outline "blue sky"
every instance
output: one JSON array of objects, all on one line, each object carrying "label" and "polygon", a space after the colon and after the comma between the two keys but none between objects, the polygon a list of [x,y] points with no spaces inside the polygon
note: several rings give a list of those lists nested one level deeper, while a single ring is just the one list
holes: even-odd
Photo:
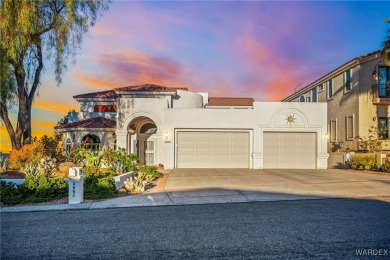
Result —
[{"label": "blue sky", "polygon": [[[207,92],[212,96],[228,96],[251,97],[258,101],[279,101],[293,92],[297,85],[304,86],[352,58],[380,49],[390,25],[383,20],[390,17],[390,1],[375,2],[353,1],[281,1],[248,1],[232,2],[228,1],[164,2],[115,1],[85,36],[83,44],[75,63],[70,62],[61,85],[57,86],[54,77],[53,69],[49,61],[45,61],[45,68],[39,93],[33,105],[33,135],[52,134],[55,123],[72,108],[78,110],[78,104],[72,97],[73,95],[131,85],[150,83],[176,87],[189,87],[192,91]],[[4,126],[1,126],[1,151],[9,151],[10,143]]]}]

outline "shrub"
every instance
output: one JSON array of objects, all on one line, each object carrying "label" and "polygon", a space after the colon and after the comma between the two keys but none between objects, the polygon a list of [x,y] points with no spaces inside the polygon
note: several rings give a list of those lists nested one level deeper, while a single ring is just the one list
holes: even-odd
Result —
[{"label": "shrub", "polygon": [[137,156],[133,154],[127,154],[125,149],[123,148],[122,148],[118,150],[117,151],[109,149],[104,151],[103,156],[104,163],[108,165],[111,171],[113,171],[114,175],[122,174],[123,173],[132,171],[136,171],[139,165]]},{"label": "shrub", "polygon": [[20,192],[20,186],[22,185],[17,185],[14,183],[8,183],[4,181],[0,181],[0,200],[2,204],[9,205],[14,205],[19,204],[23,202],[23,194],[24,193]]},{"label": "shrub", "polygon": [[62,157],[63,157],[62,153],[62,149],[60,144],[61,138],[61,136],[56,136],[52,137],[45,135],[41,137],[42,138],[38,141],[43,145],[43,155],[48,157],[55,158],[60,161],[61,161]]},{"label": "shrub", "polygon": [[84,169],[85,175],[98,175],[100,171],[100,169],[102,165],[103,152],[101,151],[95,155],[95,153],[91,151],[87,151],[84,149],[83,148],[80,152],[80,154],[84,159]]},{"label": "shrub", "polygon": [[350,165],[351,169],[360,170],[376,170],[377,168],[375,158],[375,156],[371,155],[360,156],[352,155],[350,159]]},{"label": "shrub", "polygon": [[44,156],[40,161],[38,167],[41,174],[46,174],[44,175],[50,176],[51,173],[53,169],[57,168],[57,160],[54,158],[48,157],[50,156]]},{"label": "shrub", "polygon": [[66,197],[67,196],[68,184],[63,179],[58,179],[50,178],[44,175],[40,175],[39,177],[35,177],[27,176],[24,181],[22,185],[17,185],[13,183],[6,183],[2,181],[0,184],[0,199],[1,203],[8,205],[12,205],[24,203],[32,203],[43,202]]},{"label": "shrub", "polygon": [[114,196],[115,194],[115,183],[113,178],[109,177],[99,177],[95,175],[90,175],[85,177],[84,184],[84,198],[87,199],[101,199],[110,198]]},{"label": "shrub", "polygon": [[83,159],[83,158],[80,153],[83,149],[79,147],[72,146],[70,149],[71,150],[63,150],[63,161],[66,162],[70,162],[76,165],[80,165]]},{"label": "shrub", "polygon": [[144,179],[149,182],[162,177],[163,176],[162,173],[161,173],[152,167],[148,166],[142,166],[138,171],[138,172],[137,176],[142,179]]},{"label": "shrub", "polygon": [[31,144],[27,144],[23,146],[20,150],[12,150],[10,154],[10,158],[9,160],[10,166],[12,169],[19,170],[23,168],[26,164],[31,164],[38,165],[40,161],[40,159],[44,156],[43,152],[44,148],[42,143],[40,142],[34,142]]}]

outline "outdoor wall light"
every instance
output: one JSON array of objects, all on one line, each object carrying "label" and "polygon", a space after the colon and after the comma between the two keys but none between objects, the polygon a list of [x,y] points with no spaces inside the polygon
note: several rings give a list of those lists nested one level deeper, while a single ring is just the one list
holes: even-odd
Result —
[{"label": "outdoor wall light", "polygon": [[325,135],[325,139],[328,140],[329,140],[329,134],[327,132]]},{"label": "outdoor wall light", "polygon": [[165,131],[164,135],[164,139],[167,140],[169,139],[169,132],[167,131]]}]

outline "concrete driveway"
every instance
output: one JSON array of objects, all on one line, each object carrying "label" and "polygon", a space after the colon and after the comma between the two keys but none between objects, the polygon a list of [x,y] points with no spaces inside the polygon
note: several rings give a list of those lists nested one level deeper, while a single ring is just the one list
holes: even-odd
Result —
[{"label": "concrete driveway", "polygon": [[383,197],[386,199],[390,199],[390,174],[372,174],[335,169],[321,170],[261,170],[239,169],[176,169],[170,172],[165,188],[166,191],[175,204],[187,204],[203,202],[208,202],[212,203],[222,201],[236,202],[255,201],[294,200],[301,199],[332,198],[366,198]]}]

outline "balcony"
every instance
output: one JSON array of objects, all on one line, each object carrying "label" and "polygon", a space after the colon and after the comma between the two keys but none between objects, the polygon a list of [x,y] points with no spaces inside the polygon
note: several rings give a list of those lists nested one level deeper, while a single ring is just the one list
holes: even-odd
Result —
[{"label": "balcony", "polygon": [[115,121],[116,119],[116,112],[69,112],[68,115],[68,123],[78,122],[79,121],[91,118],[100,117],[101,117],[113,120]]},{"label": "balcony", "polygon": [[374,84],[372,87],[373,100],[373,104],[384,105],[390,105],[390,84]]}]

